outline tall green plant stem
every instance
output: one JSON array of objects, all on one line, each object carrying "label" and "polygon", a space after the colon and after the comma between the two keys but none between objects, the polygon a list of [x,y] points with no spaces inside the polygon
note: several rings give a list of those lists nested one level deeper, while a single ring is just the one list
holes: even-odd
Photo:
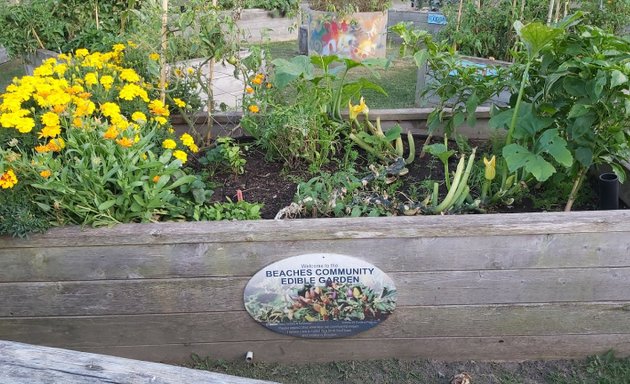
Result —
[{"label": "tall green plant stem", "polygon": [[507,145],[511,144],[513,135],[514,133],[519,111],[524,93],[525,86],[529,78],[529,70],[533,59],[528,59],[523,75],[520,86],[519,91],[510,124],[505,144]]},{"label": "tall green plant stem", "polygon": [[[529,79],[529,70],[532,62],[532,58],[528,58],[519,89],[516,103],[514,109],[505,143],[506,146],[511,144],[516,125],[517,120],[524,93],[526,83]],[[501,189],[505,189],[507,178],[508,168],[506,163],[502,171],[502,182]]]},{"label": "tall green plant stem", "polygon": [[567,212],[571,211],[573,205],[577,197],[577,194],[582,184],[588,168],[582,166],[579,172],[574,181],[573,186],[566,204],[564,211]]}]

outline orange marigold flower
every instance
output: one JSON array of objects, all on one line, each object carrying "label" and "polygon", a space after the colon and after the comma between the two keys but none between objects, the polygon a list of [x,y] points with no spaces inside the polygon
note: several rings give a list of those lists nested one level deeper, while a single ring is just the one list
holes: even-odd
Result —
[{"label": "orange marigold flower", "polygon": [[42,178],[47,178],[51,176],[51,174],[52,174],[50,170],[44,170],[40,172],[40,176],[44,177]]},{"label": "orange marigold flower", "polygon": [[254,114],[259,112],[260,110],[260,109],[257,105],[253,104],[255,105],[250,105],[248,108],[251,113],[255,113]]},{"label": "orange marigold flower", "polygon": [[118,144],[123,147],[128,148],[132,146],[134,142],[133,140],[126,137],[122,137],[121,139],[117,139],[116,142]]},{"label": "orange marigold flower", "polygon": [[247,86],[246,89],[245,89],[248,94],[250,94],[254,93],[254,89],[250,86]]},{"label": "orange marigold flower", "polygon": [[18,180],[13,170],[9,169],[0,175],[0,186],[4,189],[13,188],[13,186],[17,184]]},{"label": "orange marigold flower", "polygon": [[116,127],[114,126],[110,126],[103,136],[106,139],[115,139],[118,135],[118,131]]},{"label": "orange marigold flower", "polygon": [[159,175],[155,175],[152,180],[154,183],[158,183],[158,182],[160,178],[160,176]]}]

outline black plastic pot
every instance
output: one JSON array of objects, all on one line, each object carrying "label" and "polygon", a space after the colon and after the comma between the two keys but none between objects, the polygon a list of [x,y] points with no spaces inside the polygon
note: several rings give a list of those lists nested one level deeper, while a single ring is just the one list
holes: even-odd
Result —
[{"label": "black plastic pot", "polygon": [[599,208],[604,210],[619,209],[619,181],[617,175],[613,173],[601,173],[598,179],[599,203]]}]

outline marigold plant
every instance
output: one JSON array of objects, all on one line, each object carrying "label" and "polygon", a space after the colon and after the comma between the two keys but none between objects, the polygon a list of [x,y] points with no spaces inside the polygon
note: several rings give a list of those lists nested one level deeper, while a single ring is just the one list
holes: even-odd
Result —
[{"label": "marigold plant", "polygon": [[14,79],[0,99],[0,203],[5,193],[18,193],[17,189],[27,192],[42,211],[58,223],[106,224],[129,221],[150,221],[184,216],[187,203],[181,194],[193,192],[195,204],[203,204],[206,198],[203,185],[196,176],[186,175],[181,166],[188,160],[188,154],[199,151],[193,137],[187,134],[177,137],[168,122],[169,108],[156,97],[158,92],[134,70],[123,66],[126,45],[116,44],[110,52],[92,52],[82,49],[47,60],[30,75]]}]

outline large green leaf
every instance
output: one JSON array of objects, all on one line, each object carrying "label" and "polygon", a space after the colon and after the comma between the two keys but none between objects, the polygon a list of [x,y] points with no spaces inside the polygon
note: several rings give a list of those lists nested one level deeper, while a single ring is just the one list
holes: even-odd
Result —
[{"label": "large green leaf", "polygon": [[545,152],[549,154],[559,163],[566,167],[570,167],[573,163],[573,157],[567,147],[567,143],[563,138],[559,136],[559,131],[556,129],[548,129],[540,137],[537,144],[539,152]]},{"label": "large green leaf", "polygon": [[421,49],[421,50],[415,53],[413,57],[416,64],[418,68],[423,69],[423,68],[427,61],[429,57],[429,52],[425,49]]},{"label": "large green leaf", "polygon": [[584,168],[588,168],[592,165],[593,161],[593,152],[591,148],[585,147],[580,147],[576,149],[575,154],[576,159]]},{"label": "large green leaf", "polygon": [[439,158],[442,163],[447,164],[448,160],[455,152],[454,150],[448,150],[444,144],[440,143],[436,143],[430,145],[424,146],[423,149],[428,153]]},{"label": "large green leaf", "polygon": [[307,79],[311,79],[313,76],[313,66],[309,57],[301,55],[293,57],[291,60],[281,59],[282,58],[271,61],[275,68],[274,75],[274,85],[281,90],[298,77],[303,76]]},{"label": "large green leaf", "polygon": [[514,27],[517,33],[525,44],[530,58],[533,58],[537,56],[539,52],[552,42],[558,36],[562,35],[563,31],[562,29],[551,27],[539,22],[534,22],[524,25],[518,20],[514,22]]},{"label": "large green leaf", "polygon": [[538,116],[531,103],[522,102],[519,112],[514,133],[514,138],[521,139],[531,137],[537,133],[552,125],[555,119],[548,117],[542,117]]},{"label": "large green leaf", "polygon": [[628,77],[620,71],[618,70],[613,70],[611,74],[611,88],[613,88],[619,85],[623,85],[628,83]]},{"label": "large green leaf", "polygon": [[498,109],[493,109],[492,115],[489,121],[489,126],[494,129],[508,129],[511,120],[514,113],[514,109],[510,108],[497,113]]},{"label": "large green leaf", "polygon": [[502,152],[503,156],[506,160],[507,165],[510,172],[514,172],[519,169],[523,168],[530,173],[539,181],[545,181],[556,172],[555,167],[540,155],[531,152],[526,148],[518,144],[511,144],[504,147]]}]

